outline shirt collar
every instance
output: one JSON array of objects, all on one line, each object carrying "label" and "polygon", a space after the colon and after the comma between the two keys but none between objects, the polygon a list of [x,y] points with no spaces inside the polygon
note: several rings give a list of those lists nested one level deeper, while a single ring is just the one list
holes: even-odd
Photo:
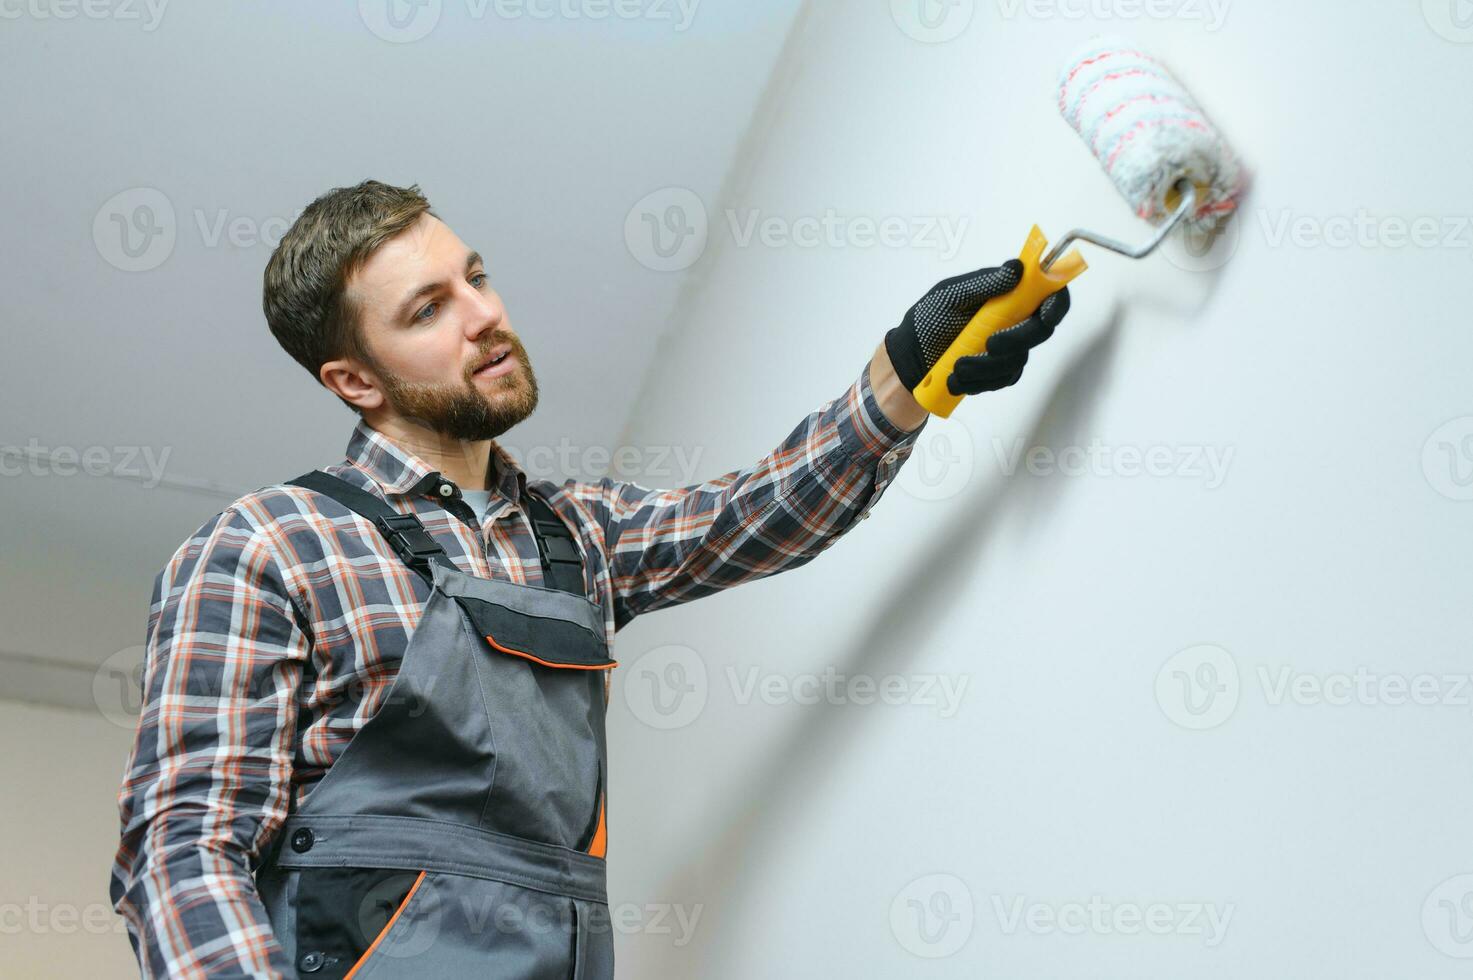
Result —
[{"label": "shirt collar", "polygon": [[[346,457],[348,463],[366,472],[381,488],[385,495],[419,496],[433,493],[435,488],[444,478],[421,458],[404,449],[360,418],[355,425],[347,446]],[[525,491],[527,476],[498,442],[493,441],[488,462],[486,486],[509,500],[519,503]]]}]

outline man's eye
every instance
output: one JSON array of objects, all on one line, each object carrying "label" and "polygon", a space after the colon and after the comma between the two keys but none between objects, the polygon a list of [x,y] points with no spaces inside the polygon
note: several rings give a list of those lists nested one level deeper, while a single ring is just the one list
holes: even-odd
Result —
[{"label": "man's eye", "polygon": [[[425,315],[438,306],[437,302],[431,302],[421,309],[416,315],[414,319],[421,322],[426,321],[432,317]],[[487,277],[485,272],[478,272],[471,276],[471,281],[480,280],[485,280]],[[477,283],[476,288],[480,289],[483,283]]]}]

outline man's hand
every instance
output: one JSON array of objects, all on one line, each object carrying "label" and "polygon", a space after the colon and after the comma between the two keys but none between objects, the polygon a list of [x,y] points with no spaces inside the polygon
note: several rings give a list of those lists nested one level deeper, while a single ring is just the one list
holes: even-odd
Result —
[{"label": "man's hand", "polygon": [[[1014,257],[999,267],[988,267],[935,284],[906,314],[901,324],[887,333],[884,344],[897,378],[912,393],[984,303],[1011,291],[1022,278],[1022,263]],[[952,395],[970,395],[1014,385],[1020,378],[1031,349],[1049,338],[1070,307],[1069,290],[1065,287],[1047,298],[1029,318],[988,338],[985,353],[958,358],[946,383]]]}]

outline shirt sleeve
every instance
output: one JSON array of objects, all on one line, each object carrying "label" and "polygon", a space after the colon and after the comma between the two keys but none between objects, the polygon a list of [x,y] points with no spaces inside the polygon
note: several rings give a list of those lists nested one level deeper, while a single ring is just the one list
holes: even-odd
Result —
[{"label": "shirt sleeve", "polygon": [[181,545],[155,581],[149,614],[139,726],[118,799],[122,837],[111,872],[110,893],[115,910],[123,916],[144,977],[241,977],[292,976],[295,972],[274,935],[251,873],[265,844],[272,840],[287,814],[296,718],[296,687],[311,648],[268,542],[243,509],[233,504]]},{"label": "shirt sleeve", "polygon": [[696,485],[675,489],[653,489],[605,477],[596,484],[565,483],[564,488],[601,526],[612,586],[616,630],[641,614],[688,601],[807,563],[867,516],[909,454],[926,423],[907,433],[885,417],[873,393],[867,363],[859,378],[842,395],[807,415],[773,451],[755,464]]}]

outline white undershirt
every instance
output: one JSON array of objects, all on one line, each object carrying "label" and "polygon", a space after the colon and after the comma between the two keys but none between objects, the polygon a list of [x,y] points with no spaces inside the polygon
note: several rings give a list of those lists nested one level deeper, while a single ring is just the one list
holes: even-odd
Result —
[{"label": "white undershirt", "polygon": [[461,489],[462,496],[475,512],[478,520],[478,526],[484,527],[487,514],[493,493],[491,490],[471,490]]}]

